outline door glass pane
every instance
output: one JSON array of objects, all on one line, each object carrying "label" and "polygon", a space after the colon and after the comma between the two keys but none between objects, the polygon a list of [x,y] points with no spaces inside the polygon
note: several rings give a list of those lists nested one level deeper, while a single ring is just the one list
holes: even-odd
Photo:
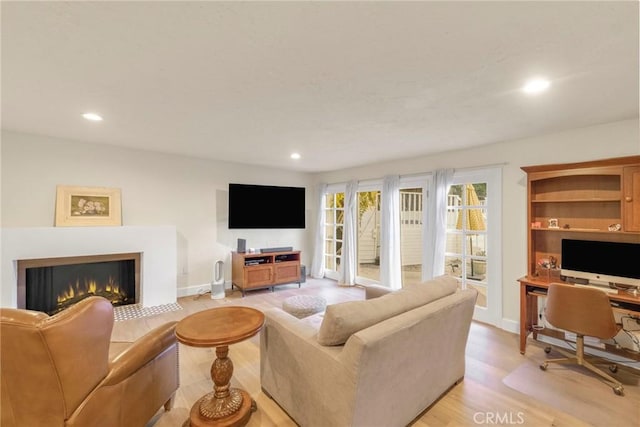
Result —
[{"label": "door glass pane", "polygon": [[487,261],[473,258],[467,258],[465,262],[466,265],[467,279],[471,279],[477,281],[485,281],[487,276],[486,271]]},{"label": "door glass pane", "polygon": [[325,256],[325,268],[329,270],[335,270],[334,259],[334,257],[330,256]]},{"label": "door glass pane", "polygon": [[449,256],[445,256],[445,274],[458,278],[462,278],[462,261],[461,256],[451,255]]},{"label": "door glass pane", "polygon": [[462,253],[462,234],[450,232],[446,233],[447,238],[445,245],[445,251],[449,253],[454,253],[458,254]]},{"label": "door glass pane", "polygon": [[334,227],[333,225],[329,225],[325,227],[325,238],[328,239],[333,239],[335,238]]},{"label": "door glass pane", "polygon": [[466,235],[469,247],[469,251],[470,255],[479,256],[487,256],[487,237],[486,233],[475,233],[471,234],[467,233]]},{"label": "door glass pane", "polygon": [[380,199],[380,191],[370,191],[368,192],[359,192],[358,195],[357,241],[358,265],[357,275],[371,280],[378,281],[380,277],[380,211],[379,207]]},{"label": "door glass pane", "polygon": [[326,240],[325,243],[325,253],[329,254],[333,254],[335,251],[335,242],[332,240]]},{"label": "door glass pane", "polygon": [[400,190],[400,230],[401,250],[402,272],[402,282],[403,286],[408,284],[419,283],[422,281],[422,266],[423,246],[422,242],[423,230],[423,199],[422,188],[405,188]]}]

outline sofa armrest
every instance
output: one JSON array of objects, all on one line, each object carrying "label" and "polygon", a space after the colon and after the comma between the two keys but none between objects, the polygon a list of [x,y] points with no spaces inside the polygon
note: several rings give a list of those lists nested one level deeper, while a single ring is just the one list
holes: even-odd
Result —
[{"label": "sofa armrest", "polygon": [[143,366],[155,358],[173,345],[177,345],[177,340],[175,336],[176,321],[161,325],[149,332],[137,340],[129,347],[114,358],[110,363],[110,370],[107,376],[103,381],[103,385],[114,385],[126,379]]},{"label": "sofa armrest", "polygon": [[377,285],[369,285],[365,287],[365,299],[367,300],[379,297],[387,294],[393,291],[389,288]]},{"label": "sofa armrest", "polygon": [[350,425],[350,415],[355,395],[356,373],[341,363],[339,356],[342,351],[343,346],[323,346],[317,343],[317,329],[312,326],[277,308],[265,310],[265,323],[260,336],[261,341],[260,356],[261,360],[260,371],[262,389],[269,395],[300,425]]},{"label": "sofa armrest", "polygon": [[[465,374],[465,350],[478,291],[471,288],[452,294],[385,320],[373,326],[354,333],[345,344],[341,357],[346,366],[358,365],[358,394],[355,401],[353,425],[367,426],[376,425],[407,425]],[[394,401],[395,405],[390,405],[386,395],[376,391],[381,390],[402,390],[403,398]]]},{"label": "sofa armrest", "polygon": [[[283,310],[276,308],[272,308],[264,311],[265,317],[265,325],[285,335],[287,339],[300,344],[303,348],[308,346],[308,350],[317,351],[325,355],[328,361],[336,362],[338,357],[342,350],[342,346],[323,346],[317,343],[317,335],[318,331],[316,327],[312,326],[303,319],[299,319]],[[269,345],[268,334],[261,334],[261,338],[265,339],[264,345]],[[299,350],[297,347],[290,350],[295,351]]]}]

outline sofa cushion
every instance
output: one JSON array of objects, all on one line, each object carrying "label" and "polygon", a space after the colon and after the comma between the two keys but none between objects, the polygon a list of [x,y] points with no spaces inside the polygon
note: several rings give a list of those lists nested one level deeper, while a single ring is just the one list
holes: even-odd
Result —
[{"label": "sofa cushion", "polygon": [[457,280],[450,276],[440,276],[434,279],[417,284],[409,285],[402,289],[370,300],[346,302],[327,306],[318,334],[318,343],[322,345],[343,345],[352,334],[389,318],[454,293],[457,288]]}]

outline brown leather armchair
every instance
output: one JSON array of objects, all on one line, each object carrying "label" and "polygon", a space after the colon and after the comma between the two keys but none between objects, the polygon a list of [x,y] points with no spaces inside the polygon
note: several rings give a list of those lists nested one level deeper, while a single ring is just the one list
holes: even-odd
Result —
[{"label": "brown leather armchair", "polygon": [[176,322],[167,323],[153,330],[139,339],[117,356],[109,361],[109,348],[114,319],[112,304],[102,297],[90,297],[53,316],[39,312],[17,309],[0,308],[1,370],[0,422],[2,427],[17,426],[65,426],[144,427],[163,404],[167,411],[172,407],[174,395],[179,385],[178,348],[174,332]]}]

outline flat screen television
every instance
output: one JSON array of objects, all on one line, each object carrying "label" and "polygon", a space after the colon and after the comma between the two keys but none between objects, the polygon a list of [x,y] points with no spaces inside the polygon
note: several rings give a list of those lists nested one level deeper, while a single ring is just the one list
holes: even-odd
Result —
[{"label": "flat screen television", "polygon": [[229,196],[228,227],[232,229],[305,229],[305,187],[298,187],[253,185],[229,183]]},{"label": "flat screen television", "polygon": [[588,280],[590,284],[601,285],[617,284],[640,289],[640,243],[628,243],[593,241],[566,239],[562,239],[561,248],[561,275],[571,278]]}]

